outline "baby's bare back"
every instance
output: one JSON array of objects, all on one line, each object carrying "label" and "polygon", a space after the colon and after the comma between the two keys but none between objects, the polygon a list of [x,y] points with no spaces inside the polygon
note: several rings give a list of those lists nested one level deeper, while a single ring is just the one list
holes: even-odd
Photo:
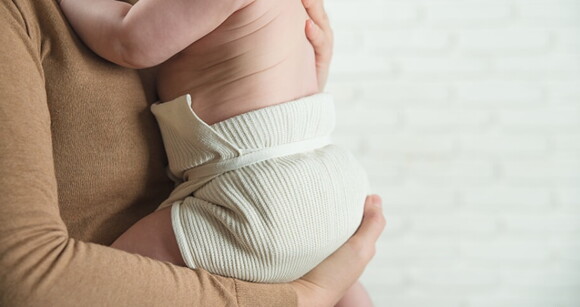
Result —
[{"label": "baby's bare back", "polygon": [[[215,30],[196,42],[161,65],[157,77],[158,91],[161,101],[169,101],[185,94],[191,94],[194,111],[209,125],[249,111],[281,103],[312,94],[318,91],[317,85],[314,52],[305,35],[304,28],[307,15],[300,0],[254,0],[251,4],[233,14]],[[195,27],[194,20],[191,27]]]}]

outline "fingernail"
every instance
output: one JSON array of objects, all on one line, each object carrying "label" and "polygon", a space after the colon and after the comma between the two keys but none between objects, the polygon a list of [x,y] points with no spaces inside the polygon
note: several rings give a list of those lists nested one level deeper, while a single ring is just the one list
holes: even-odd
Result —
[{"label": "fingernail", "polygon": [[376,195],[371,196],[373,197],[373,203],[376,207],[381,208],[382,208],[382,201],[380,197]]}]

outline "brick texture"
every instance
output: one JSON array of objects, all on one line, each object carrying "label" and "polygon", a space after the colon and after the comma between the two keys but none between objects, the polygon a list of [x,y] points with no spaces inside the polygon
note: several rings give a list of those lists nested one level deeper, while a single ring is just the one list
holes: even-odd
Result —
[{"label": "brick texture", "polygon": [[412,307],[416,306],[475,307],[485,306],[580,307],[580,0],[327,0],[326,4],[336,35],[335,57],[327,90],[336,96],[338,121],[334,140],[353,151],[368,171],[373,191],[383,196],[388,226],[378,245],[376,257],[361,278],[377,306]]}]

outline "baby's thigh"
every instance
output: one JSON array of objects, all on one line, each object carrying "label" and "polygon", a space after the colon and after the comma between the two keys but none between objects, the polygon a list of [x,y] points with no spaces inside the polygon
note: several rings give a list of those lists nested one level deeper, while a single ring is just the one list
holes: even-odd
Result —
[{"label": "baby's thigh", "polygon": [[172,227],[171,218],[171,206],[154,212],[145,217],[132,226],[118,238],[111,246],[111,247],[133,253],[163,261],[170,262],[177,265],[185,266],[185,265],[178,247]]}]

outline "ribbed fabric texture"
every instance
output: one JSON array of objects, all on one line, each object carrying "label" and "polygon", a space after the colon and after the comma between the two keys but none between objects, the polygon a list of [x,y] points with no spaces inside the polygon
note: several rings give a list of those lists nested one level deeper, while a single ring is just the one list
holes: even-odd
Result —
[{"label": "ribbed fabric texture", "polygon": [[[261,161],[220,175],[201,184],[185,181],[178,186],[164,205],[172,205],[172,222],[177,241],[186,264],[192,268],[201,267],[213,273],[256,282],[285,282],[299,278],[328,256],[351,236],[359,225],[362,215],[364,199],[369,189],[365,173],[351,154],[335,145],[328,145],[320,148]],[[249,153],[281,145],[328,136],[334,128],[335,117],[332,99],[327,93],[312,96],[246,113],[209,126],[199,119],[191,108],[188,94],[172,101],[155,105],[151,108],[160,125],[169,161],[169,169],[173,176],[182,179],[186,171],[199,166],[242,156]]]}]

